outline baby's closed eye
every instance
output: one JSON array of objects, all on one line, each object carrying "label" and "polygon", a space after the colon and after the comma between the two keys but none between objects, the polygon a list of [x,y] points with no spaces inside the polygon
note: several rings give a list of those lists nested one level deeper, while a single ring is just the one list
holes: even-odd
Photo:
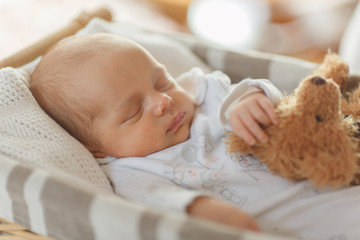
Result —
[{"label": "baby's closed eye", "polygon": [[164,91],[170,89],[173,85],[173,81],[170,75],[166,73],[164,73],[159,79],[157,82],[157,90],[162,91]]},{"label": "baby's closed eye", "polygon": [[143,111],[143,109],[142,105],[138,105],[140,106],[136,106],[133,110],[130,111],[128,116],[126,120],[125,121],[125,122],[132,121],[136,121],[140,119]]}]

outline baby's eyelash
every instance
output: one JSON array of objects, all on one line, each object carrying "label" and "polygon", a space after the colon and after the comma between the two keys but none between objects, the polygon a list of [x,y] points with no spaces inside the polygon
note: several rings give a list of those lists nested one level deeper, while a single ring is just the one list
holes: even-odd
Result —
[{"label": "baby's eyelash", "polygon": [[142,108],[143,110],[142,106],[139,106],[135,112],[134,110],[134,113],[130,115],[128,119],[126,121],[132,120],[136,117],[139,117],[136,119],[139,119],[142,114]]},{"label": "baby's eyelash", "polygon": [[169,80],[167,78],[166,81],[163,83],[162,84],[160,88],[160,89],[164,88],[169,84]]},{"label": "baby's eyelash", "polygon": [[166,80],[162,82],[158,88],[160,90],[165,90],[169,88],[171,86],[172,82],[167,76],[165,79]]}]

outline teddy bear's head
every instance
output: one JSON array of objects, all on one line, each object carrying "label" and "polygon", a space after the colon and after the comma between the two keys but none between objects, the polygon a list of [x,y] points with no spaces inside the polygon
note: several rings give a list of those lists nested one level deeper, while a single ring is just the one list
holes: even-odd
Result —
[{"label": "teddy bear's head", "polygon": [[[279,114],[284,115],[293,115],[293,119],[294,123],[299,121],[305,124],[309,127],[316,128],[321,127],[318,125],[326,125],[338,120],[342,117],[340,113],[341,95],[339,87],[332,79],[325,79],[320,76],[312,75],[303,80],[295,92],[295,97],[291,96],[282,103],[279,104],[278,109]],[[295,109],[292,111],[288,110],[289,106]],[[294,105],[292,105],[290,101],[292,101]],[[281,108],[287,108],[282,110]],[[297,117],[301,115],[301,118]]]},{"label": "teddy bear's head", "polygon": [[[228,149],[229,153],[238,152],[252,154],[267,165],[272,172],[291,180],[297,180],[308,179],[318,187],[339,187],[350,183],[357,171],[357,140],[353,137],[357,132],[357,126],[351,116],[345,117],[341,111],[341,92],[338,84],[334,82],[330,75],[320,74],[309,76],[303,79],[293,94],[287,96],[275,107],[279,120],[279,124],[263,127],[269,137],[269,141],[265,143],[258,142],[251,147],[233,133],[228,134]],[[334,73],[339,71],[332,69]]]}]

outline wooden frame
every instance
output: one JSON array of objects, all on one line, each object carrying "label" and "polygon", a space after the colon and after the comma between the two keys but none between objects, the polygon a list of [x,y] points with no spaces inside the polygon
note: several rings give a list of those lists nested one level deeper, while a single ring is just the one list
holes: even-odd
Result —
[{"label": "wooden frame", "polygon": [[8,221],[4,219],[0,218],[0,240],[53,240],[55,239],[33,233],[29,231],[25,228],[17,224]]},{"label": "wooden frame", "polygon": [[27,47],[4,59],[0,60],[0,69],[4,67],[19,67],[25,64],[30,62],[38,57],[42,55],[52,46],[65,37],[70,36],[74,34],[81,29],[86,26],[91,19],[98,17],[108,21],[112,21],[112,16],[109,10],[104,8],[100,8],[92,12],[83,12],[66,26],[51,34],[37,42]]}]

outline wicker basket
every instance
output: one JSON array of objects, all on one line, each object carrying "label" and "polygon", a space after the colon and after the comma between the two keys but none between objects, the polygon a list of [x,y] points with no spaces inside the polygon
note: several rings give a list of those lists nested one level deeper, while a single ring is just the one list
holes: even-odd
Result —
[{"label": "wicker basket", "polygon": [[29,231],[25,228],[21,226],[16,224],[0,218],[0,240],[53,240],[55,239],[39,235]]},{"label": "wicker basket", "polygon": [[[20,66],[29,62],[41,55],[50,47],[63,38],[73,34],[85,26],[91,19],[95,17],[99,17],[108,21],[111,21],[112,16],[109,10],[103,8],[99,8],[92,12],[83,12],[76,18],[62,29],[60,29],[47,37],[36,43],[20,51],[9,57],[4,59],[0,59],[0,68],[9,66],[16,67]],[[48,237],[42,236],[34,233],[21,226],[14,223],[8,221],[0,217],[0,240],[47,240],[54,239]]]}]

